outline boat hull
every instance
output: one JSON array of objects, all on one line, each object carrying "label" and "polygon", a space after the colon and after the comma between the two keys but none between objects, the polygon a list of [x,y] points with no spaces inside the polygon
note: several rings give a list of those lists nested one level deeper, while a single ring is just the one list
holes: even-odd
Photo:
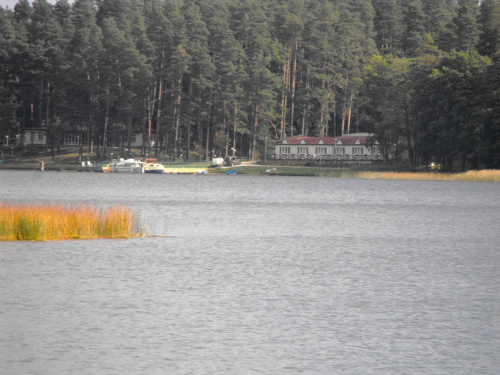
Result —
[{"label": "boat hull", "polygon": [[155,163],[156,164],[147,164],[146,163],[144,172],[146,173],[161,174],[165,173],[164,165]]},{"label": "boat hull", "polygon": [[164,170],[162,169],[155,169],[151,170],[145,169],[145,173],[152,174],[163,174],[164,172]]},{"label": "boat hull", "polygon": [[141,167],[123,167],[117,166],[119,167],[113,167],[112,165],[111,169],[111,173],[143,173],[143,168]]}]

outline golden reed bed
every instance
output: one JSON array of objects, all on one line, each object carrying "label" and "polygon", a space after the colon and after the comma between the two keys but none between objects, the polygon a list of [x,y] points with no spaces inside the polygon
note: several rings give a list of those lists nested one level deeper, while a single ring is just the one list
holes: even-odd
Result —
[{"label": "golden reed bed", "polygon": [[39,205],[34,204],[18,205],[4,204],[0,203],[0,240],[5,241],[27,240],[32,241],[66,240],[71,239],[119,238],[140,237],[145,236],[145,230],[133,213],[128,209],[120,206],[116,206],[104,209],[99,209],[88,206]]},{"label": "golden reed bed", "polygon": [[456,181],[470,181],[493,182],[500,182],[500,170],[482,170],[480,171],[470,171],[462,173],[437,173],[433,172],[427,173],[381,172],[356,172],[358,173],[357,177],[371,179],[390,179],[423,180],[433,180]]}]

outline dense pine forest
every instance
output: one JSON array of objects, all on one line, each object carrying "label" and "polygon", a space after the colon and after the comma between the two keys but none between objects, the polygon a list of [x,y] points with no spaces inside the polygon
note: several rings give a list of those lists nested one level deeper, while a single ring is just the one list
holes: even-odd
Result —
[{"label": "dense pine forest", "polygon": [[80,134],[80,152],[94,151],[101,159],[109,158],[111,140],[130,152],[132,134],[144,134],[143,154],[198,160],[236,152],[251,159],[262,157],[266,138],[269,145],[278,140],[297,135],[330,136],[359,132],[374,132],[387,156],[397,160],[405,153],[413,168],[433,160],[441,162],[448,171],[469,168],[500,168],[500,0],[101,0],[60,0],[54,6],[45,0],[20,0],[13,9],[0,9],[0,137],[14,137],[31,128],[45,128],[52,154],[58,153],[64,133]]}]

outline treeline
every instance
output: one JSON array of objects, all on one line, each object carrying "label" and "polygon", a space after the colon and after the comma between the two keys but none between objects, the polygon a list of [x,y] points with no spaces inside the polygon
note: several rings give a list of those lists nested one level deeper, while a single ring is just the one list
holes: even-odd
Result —
[{"label": "treeline", "polygon": [[442,162],[448,170],[469,167],[499,168],[500,162],[500,0],[245,0],[77,0],[72,4],[62,0],[52,5],[43,0],[20,0],[13,10],[0,8],[0,137],[13,137],[26,129],[45,127],[53,155],[58,151],[64,131],[80,132],[100,158],[109,157],[110,140],[130,151],[132,134],[144,133],[143,154],[201,159],[232,152],[255,159],[263,154],[266,137],[270,146],[277,140],[296,135],[336,136],[351,132],[371,132],[376,134],[386,154],[397,159],[404,152],[408,154],[414,167],[432,160]]}]

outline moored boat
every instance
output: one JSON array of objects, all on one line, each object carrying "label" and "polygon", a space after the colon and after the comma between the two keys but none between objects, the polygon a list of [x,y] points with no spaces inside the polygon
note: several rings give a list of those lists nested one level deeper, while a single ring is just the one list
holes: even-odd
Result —
[{"label": "moored boat", "polygon": [[121,158],[118,160],[114,160],[110,165],[110,172],[115,173],[144,173],[144,163],[138,160],[132,159],[125,159]]},{"label": "moored boat", "polygon": [[146,159],[144,166],[144,172],[147,173],[152,173],[161,174],[165,173],[165,170],[163,165],[159,163],[158,163],[157,159]]}]

